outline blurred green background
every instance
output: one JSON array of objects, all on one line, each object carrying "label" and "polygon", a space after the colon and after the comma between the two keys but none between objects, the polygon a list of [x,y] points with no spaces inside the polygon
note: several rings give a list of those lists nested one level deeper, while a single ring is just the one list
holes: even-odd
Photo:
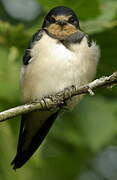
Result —
[{"label": "blurred green background", "polygon": [[[11,168],[10,163],[14,156],[15,155],[19,128],[20,121],[20,117],[14,119],[0,124],[0,180],[48,180],[117,180],[117,113],[117,86],[112,89],[99,89],[94,97],[85,96],[81,103],[71,112],[66,113],[58,118],[52,128],[49,134],[40,148],[28,162],[25,166],[15,172]],[[70,0],[53,0],[55,1],[47,0],[0,0],[0,111],[16,106],[20,104],[20,88],[19,84],[20,78],[20,71],[24,49],[27,47],[27,43],[31,37],[33,33],[37,31],[41,26],[44,15],[52,8],[59,5],[62,5],[70,7],[75,10],[80,20],[81,29],[87,33],[100,45],[101,51],[101,57],[97,73],[97,77],[108,75],[116,70],[117,70],[117,0]]]}]

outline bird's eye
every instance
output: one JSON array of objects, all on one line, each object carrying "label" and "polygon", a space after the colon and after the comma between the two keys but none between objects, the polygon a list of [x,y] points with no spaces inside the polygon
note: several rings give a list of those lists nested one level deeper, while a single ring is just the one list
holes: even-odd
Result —
[{"label": "bird's eye", "polygon": [[72,24],[75,24],[77,21],[73,16],[69,18],[68,22]]},{"label": "bird's eye", "polygon": [[56,20],[51,16],[48,16],[47,19],[47,21],[51,23],[55,23]]}]

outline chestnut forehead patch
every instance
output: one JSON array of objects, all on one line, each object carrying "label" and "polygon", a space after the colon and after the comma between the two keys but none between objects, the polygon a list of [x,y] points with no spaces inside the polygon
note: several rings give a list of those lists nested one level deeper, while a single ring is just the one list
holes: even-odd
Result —
[{"label": "chestnut forehead patch", "polygon": [[52,16],[56,21],[59,20],[64,20],[68,21],[68,19],[72,16],[70,15],[68,16],[62,15],[58,16]]}]

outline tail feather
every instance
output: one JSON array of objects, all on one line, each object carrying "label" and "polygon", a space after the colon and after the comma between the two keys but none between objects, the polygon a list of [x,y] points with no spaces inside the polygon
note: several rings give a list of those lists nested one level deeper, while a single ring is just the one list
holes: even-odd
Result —
[{"label": "tail feather", "polygon": [[[58,112],[57,112],[53,114],[52,114],[42,125],[36,134],[32,139],[30,143],[30,144],[27,149],[23,150],[22,149],[23,146],[22,141],[23,143],[21,136],[19,136],[19,141],[17,153],[14,159],[11,163],[12,166],[13,164],[13,169],[15,169],[19,168],[24,165],[37,149],[40,145],[49,131],[49,130],[52,125],[58,114]],[[22,125],[24,123],[21,123],[21,127]],[[20,132],[21,134],[21,130],[20,128]],[[22,135],[23,137],[23,134]]]}]

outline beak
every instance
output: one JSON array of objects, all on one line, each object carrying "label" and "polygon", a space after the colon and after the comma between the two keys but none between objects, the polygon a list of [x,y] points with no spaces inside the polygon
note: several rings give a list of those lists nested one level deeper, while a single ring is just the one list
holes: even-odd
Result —
[{"label": "beak", "polygon": [[61,26],[63,26],[67,24],[67,22],[63,20],[57,20],[59,21],[55,22]]}]

